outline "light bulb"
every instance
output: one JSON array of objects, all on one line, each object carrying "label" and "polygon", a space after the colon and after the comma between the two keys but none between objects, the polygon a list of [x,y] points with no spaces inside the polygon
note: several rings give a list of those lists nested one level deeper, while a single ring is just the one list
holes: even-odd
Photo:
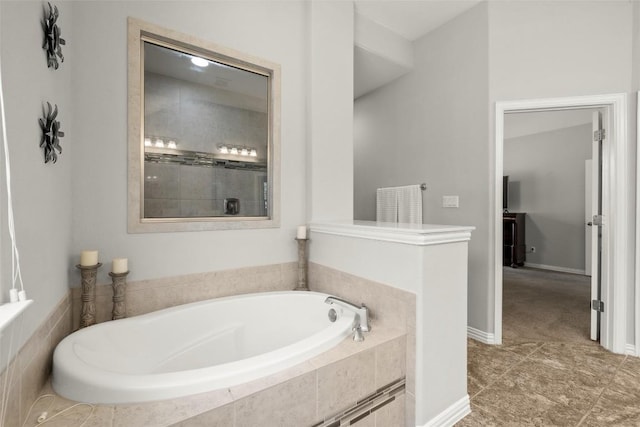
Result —
[{"label": "light bulb", "polygon": [[249,154],[248,150],[246,149],[248,148],[242,148],[240,154],[243,156],[248,156]]},{"label": "light bulb", "polygon": [[175,141],[171,140],[170,142],[169,140],[167,147],[171,149],[176,149],[177,147],[177,145]]},{"label": "light bulb", "polygon": [[250,154],[248,154],[252,157],[257,157],[257,153],[256,149],[251,149]]},{"label": "light bulb", "polygon": [[224,154],[228,154],[229,152],[228,148],[225,146],[221,146],[219,149],[220,152]]},{"label": "light bulb", "polygon": [[194,57],[191,58],[191,62],[195,65],[201,67],[207,67],[209,64],[207,60],[203,58],[194,56]]},{"label": "light bulb", "polygon": [[156,139],[155,143],[155,147],[162,148],[164,148],[164,144],[163,140],[162,140],[158,138],[159,139]]},{"label": "light bulb", "polygon": [[152,144],[151,138],[144,138],[144,145],[145,147],[149,147],[153,145]]},{"label": "light bulb", "polygon": [[238,154],[238,149],[236,147],[232,147],[230,151],[231,154],[236,155]]}]

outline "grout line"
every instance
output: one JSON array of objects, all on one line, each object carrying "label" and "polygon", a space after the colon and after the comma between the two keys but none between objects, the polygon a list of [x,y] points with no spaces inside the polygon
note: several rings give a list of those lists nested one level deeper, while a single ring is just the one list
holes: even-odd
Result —
[{"label": "grout line", "polygon": [[625,356],[615,369],[615,371],[611,377],[610,381],[606,384],[605,384],[592,405],[591,406],[576,425],[576,427],[581,426],[587,418],[592,412],[595,407],[600,400],[605,391],[607,390],[615,378],[622,365],[626,362],[629,356],[625,354]]},{"label": "grout line", "polygon": [[[533,354],[537,352],[543,347],[545,343],[541,343],[543,344],[537,346],[532,352],[523,357],[523,359],[517,362],[510,367],[504,372],[492,381],[488,382],[486,386],[483,387],[470,398],[471,401],[473,399],[485,390],[497,382],[504,377],[514,369],[523,363],[530,358]],[[509,350],[504,349],[508,352]],[[514,354],[518,355],[517,353],[513,353]]]}]

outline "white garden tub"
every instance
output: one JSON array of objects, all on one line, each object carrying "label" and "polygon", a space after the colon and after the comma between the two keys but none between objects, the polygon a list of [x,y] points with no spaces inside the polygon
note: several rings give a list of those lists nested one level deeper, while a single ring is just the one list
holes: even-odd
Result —
[{"label": "white garden tub", "polygon": [[[55,391],[65,397],[77,401],[106,404],[139,402],[173,398],[230,387],[277,372],[314,356],[334,346],[350,334],[355,316],[352,312],[324,302],[328,295],[314,292],[267,292],[214,299],[178,306],[135,317],[103,323],[79,330],[64,339],[57,347],[54,354],[52,384]],[[337,310],[338,318],[333,324],[327,316],[331,308]]]}]

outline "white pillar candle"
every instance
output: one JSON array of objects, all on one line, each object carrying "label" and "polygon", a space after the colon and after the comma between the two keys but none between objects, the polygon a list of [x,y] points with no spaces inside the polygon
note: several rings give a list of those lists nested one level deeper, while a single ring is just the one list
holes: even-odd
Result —
[{"label": "white pillar candle", "polygon": [[80,265],[83,266],[93,266],[98,264],[98,251],[96,250],[85,250],[81,252],[80,261]]},{"label": "white pillar candle", "polygon": [[307,232],[307,228],[306,225],[299,225],[297,229],[297,239],[306,239]]},{"label": "white pillar candle", "polygon": [[115,258],[117,259],[113,259],[112,266],[112,272],[115,273],[126,273],[128,270],[128,260],[125,258]]}]

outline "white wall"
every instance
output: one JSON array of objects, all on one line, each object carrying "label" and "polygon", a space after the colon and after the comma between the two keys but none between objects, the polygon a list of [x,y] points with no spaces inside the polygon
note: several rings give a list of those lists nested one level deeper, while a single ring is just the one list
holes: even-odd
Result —
[{"label": "white wall", "polygon": [[[501,2],[490,2],[490,103],[516,99],[541,98],[610,93],[629,93],[632,89],[632,42],[634,38],[633,25],[633,2],[602,2],[598,1],[572,2]],[[635,218],[635,181],[631,178],[628,218]],[[628,309],[628,342],[634,342],[633,314],[634,308],[630,302]],[[629,277],[633,277],[633,268],[635,256],[633,239],[629,239],[628,255]],[[636,166],[634,156],[629,156],[627,167],[631,177],[635,176]],[[493,304],[489,308],[489,325],[493,324]],[[635,123],[635,114],[631,108],[629,123]],[[627,301],[634,301],[634,292],[630,289]],[[491,286],[488,290],[491,302],[494,298]],[[630,145],[634,146],[634,135],[630,134]],[[490,142],[495,138],[491,127]],[[487,197],[495,196],[490,189]],[[493,265],[493,257],[489,256],[488,261]],[[493,146],[489,157],[494,158]],[[594,67],[594,54],[598,61]],[[630,230],[635,230],[635,226],[631,223]],[[494,279],[491,274],[489,284]]]},{"label": "white wall", "polygon": [[[136,280],[257,265],[287,262],[296,260],[295,226],[305,222],[305,179],[306,79],[309,69],[306,59],[307,45],[306,4],[299,2],[246,2],[220,1],[212,2],[150,1],[129,2],[98,1],[74,3],[75,64],[74,73],[74,106],[77,138],[82,142],[77,149],[73,172],[74,227],[72,253],[88,248],[100,249],[100,259],[108,264],[113,257],[128,257],[130,261],[130,280]],[[144,234],[127,234],[127,69],[126,40],[128,15],[186,33],[281,64],[282,68],[282,150],[281,229]],[[110,264],[103,267],[99,281],[106,282]]]},{"label": "white wall", "polygon": [[[308,107],[307,150],[307,220],[316,220],[353,219],[353,214],[353,65],[354,11],[352,2],[334,1],[314,1],[309,3],[309,35],[308,56],[311,69],[308,84],[309,100]],[[286,75],[283,69],[283,82]]]},{"label": "white wall", "polygon": [[[71,171],[74,152],[81,140],[72,132],[75,120],[71,97],[71,65],[75,60],[73,52],[74,36],[72,26],[73,10],[68,2],[56,2],[60,12],[58,23],[67,42],[63,49],[65,59],[58,70],[48,69],[45,51],[41,48],[43,36],[40,22],[44,8],[42,2],[2,1],[0,5],[0,34],[2,73],[11,164],[15,228],[24,282],[28,297],[36,301],[25,314],[20,336],[14,344],[14,351],[22,344],[49,314],[52,309],[68,291],[68,272],[73,261],[70,257],[72,218],[71,191]],[[47,101],[58,105],[61,128],[67,135],[61,139],[62,152],[56,164],[44,164],[43,150],[39,148],[41,133],[38,121],[43,115],[43,105]],[[7,302],[11,279],[10,242],[6,226],[6,192],[3,177],[0,197],[2,201],[0,237],[2,256],[0,287],[1,293],[0,302]],[[3,338],[0,347],[8,348],[8,341]],[[5,174],[4,157],[2,157],[1,174]]]},{"label": "white wall", "polygon": [[[423,194],[424,210],[424,223],[472,225],[477,227],[469,244],[469,300],[471,304],[486,308],[487,247],[489,236],[487,216],[489,205],[487,196],[489,171],[488,158],[488,29],[487,4],[483,3],[415,42],[414,70],[383,88],[358,98],[355,104],[354,143],[355,160],[354,179],[355,196],[354,200],[355,218],[361,220],[375,220],[375,189],[379,187],[426,183],[428,188]],[[442,195],[460,195],[459,209],[441,208]],[[473,325],[483,324],[484,310],[469,310],[469,322]]]},{"label": "white wall", "polygon": [[[591,158],[591,147],[592,131],[591,123],[567,128],[508,139],[504,140],[504,175],[509,175],[509,212],[526,212],[525,229],[525,242],[528,250],[532,245],[536,247],[536,253],[526,253],[526,262],[539,265],[557,267],[570,270],[584,271],[585,265],[585,160]],[[505,129],[510,128],[510,122],[514,115],[510,114],[505,117]]]}]

